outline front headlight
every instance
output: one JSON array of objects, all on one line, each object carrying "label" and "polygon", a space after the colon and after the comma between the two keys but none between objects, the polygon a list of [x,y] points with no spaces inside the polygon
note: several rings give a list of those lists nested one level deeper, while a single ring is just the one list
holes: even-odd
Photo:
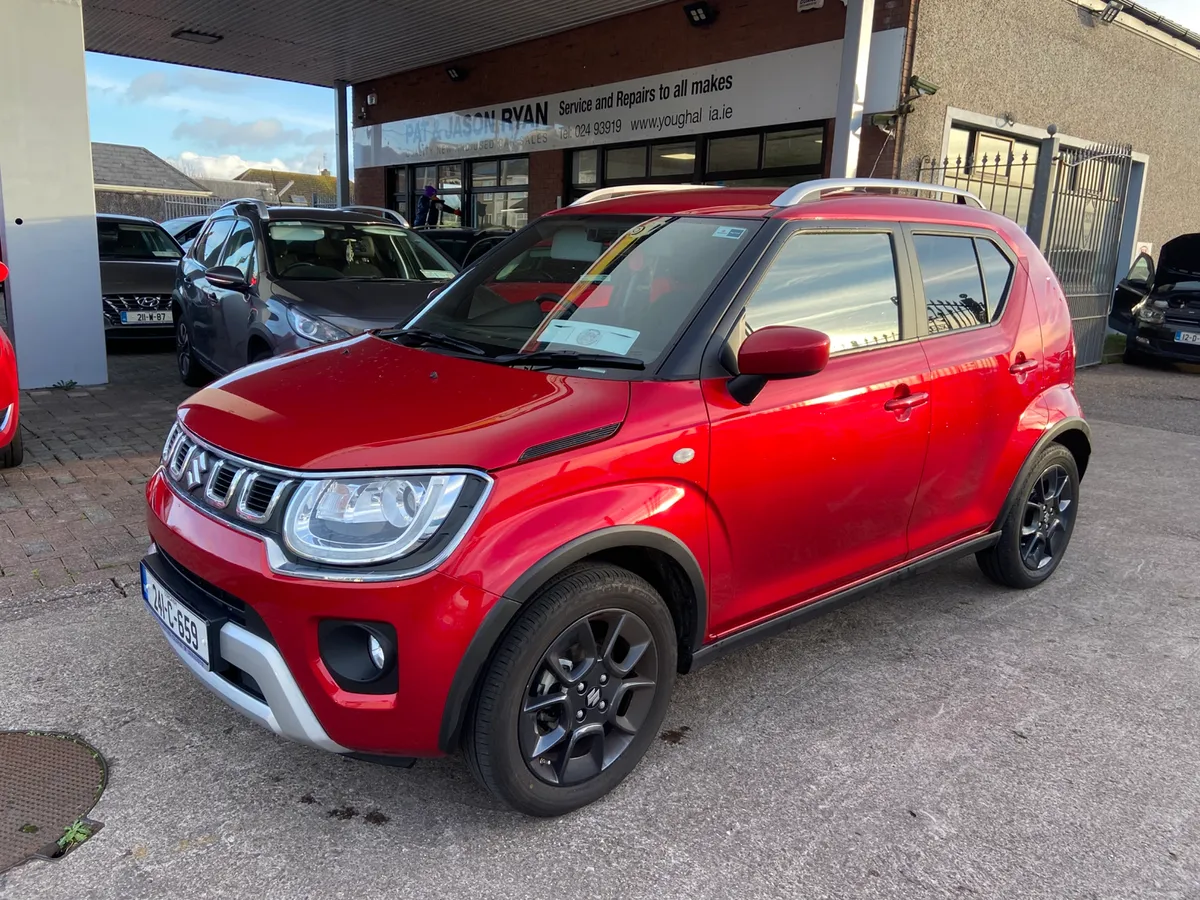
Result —
[{"label": "front headlight", "polygon": [[1151,305],[1149,301],[1144,301],[1137,309],[1137,318],[1142,322],[1149,324],[1159,324],[1165,321],[1165,310]]},{"label": "front headlight", "polygon": [[301,336],[309,340],[321,343],[334,341],[349,337],[349,333],[329,323],[301,312],[294,307],[288,307],[287,312],[288,321],[292,329]]},{"label": "front headlight", "polygon": [[293,554],[308,560],[329,565],[372,565],[396,560],[418,549],[435,535],[453,511],[468,477],[460,474],[422,475],[346,478],[303,482],[291,497],[283,523],[284,541]]}]

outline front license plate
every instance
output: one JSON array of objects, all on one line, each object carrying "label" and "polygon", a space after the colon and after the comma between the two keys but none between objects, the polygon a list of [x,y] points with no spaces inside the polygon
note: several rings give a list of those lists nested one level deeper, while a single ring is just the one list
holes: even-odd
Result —
[{"label": "front license plate", "polygon": [[190,611],[163,586],[143,564],[141,571],[144,601],[149,609],[179,643],[206,666],[210,667],[210,657],[208,633],[208,623]]},{"label": "front license plate", "polygon": [[1195,344],[1200,345],[1200,332],[1180,331],[1175,332],[1175,341],[1180,343]]},{"label": "front license plate", "polygon": [[120,316],[121,322],[128,325],[151,324],[173,324],[173,312],[169,311],[121,311]]}]

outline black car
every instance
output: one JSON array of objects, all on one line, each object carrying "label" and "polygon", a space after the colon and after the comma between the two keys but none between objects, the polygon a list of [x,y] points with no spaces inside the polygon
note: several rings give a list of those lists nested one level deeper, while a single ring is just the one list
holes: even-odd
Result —
[{"label": "black car", "polygon": [[162,226],[180,245],[185,252],[189,249],[191,243],[199,233],[207,219],[206,215],[179,217],[162,222]]},{"label": "black car", "polygon": [[426,302],[433,289],[455,277],[459,267],[416,232],[379,217],[349,211],[294,207],[268,207],[259,200],[230,201],[212,215],[179,266],[174,292],[176,350],[180,377],[188,386],[200,386],[213,376],[274,355],[307,348],[369,330],[400,325]]},{"label": "black car", "polygon": [[111,340],[170,338],[173,333],[172,291],[183,250],[160,225],[146,218],[101,213],[97,218],[101,287],[106,339]]},{"label": "black car", "polygon": [[1200,233],[1178,236],[1162,246],[1157,267],[1146,253],[1138,257],[1129,274],[1116,288],[1109,326],[1126,334],[1125,362],[1136,363],[1154,359],[1177,362],[1200,363]]},{"label": "black car", "polygon": [[417,229],[422,235],[434,243],[463,269],[469,267],[485,253],[515,233],[510,229],[500,228],[491,228],[475,229],[467,227],[443,227],[432,226]]}]

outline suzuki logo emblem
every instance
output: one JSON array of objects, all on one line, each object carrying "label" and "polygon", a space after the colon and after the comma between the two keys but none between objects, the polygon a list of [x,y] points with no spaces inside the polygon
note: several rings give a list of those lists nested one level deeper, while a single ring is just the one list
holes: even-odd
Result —
[{"label": "suzuki logo emblem", "polygon": [[594,687],[586,694],[586,701],[589,708],[595,707],[598,702],[599,702],[601,694],[600,689]]},{"label": "suzuki logo emblem", "polygon": [[190,491],[202,484],[209,468],[209,458],[205,450],[199,450],[193,454],[184,474],[186,488]]}]

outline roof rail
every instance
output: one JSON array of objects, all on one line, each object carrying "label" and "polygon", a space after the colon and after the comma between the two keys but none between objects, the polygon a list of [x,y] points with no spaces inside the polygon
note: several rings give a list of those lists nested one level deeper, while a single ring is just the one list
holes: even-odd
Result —
[{"label": "roof rail", "polygon": [[571,203],[570,207],[628,196],[633,196],[648,193],[675,191],[719,189],[719,186],[711,185],[687,184],[641,184],[635,185],[618,186],[602,188],[589,193]]},{"label": "roof rail", "polygon": [[905,190],[954,196],[959,204],[971,203],[981,209],[985,208],[980,199],[974,194],[964,189],[929,183],[899,180],[866,178],[832,178],[807,181],[797,184],[780,194],[771,204],[777,207],[790,207],[801,203],[819,201],[824,193],[863,191],[894,191]]},{"label": "roof rail", "polygon": [[229,200],[223,203],[218,209],[222,209],[241,204],[251,204],[255,206],[261,220],[265,221],[269,219],[269,213],[267,205],[261,199],[251,198],[239,198]]}]

